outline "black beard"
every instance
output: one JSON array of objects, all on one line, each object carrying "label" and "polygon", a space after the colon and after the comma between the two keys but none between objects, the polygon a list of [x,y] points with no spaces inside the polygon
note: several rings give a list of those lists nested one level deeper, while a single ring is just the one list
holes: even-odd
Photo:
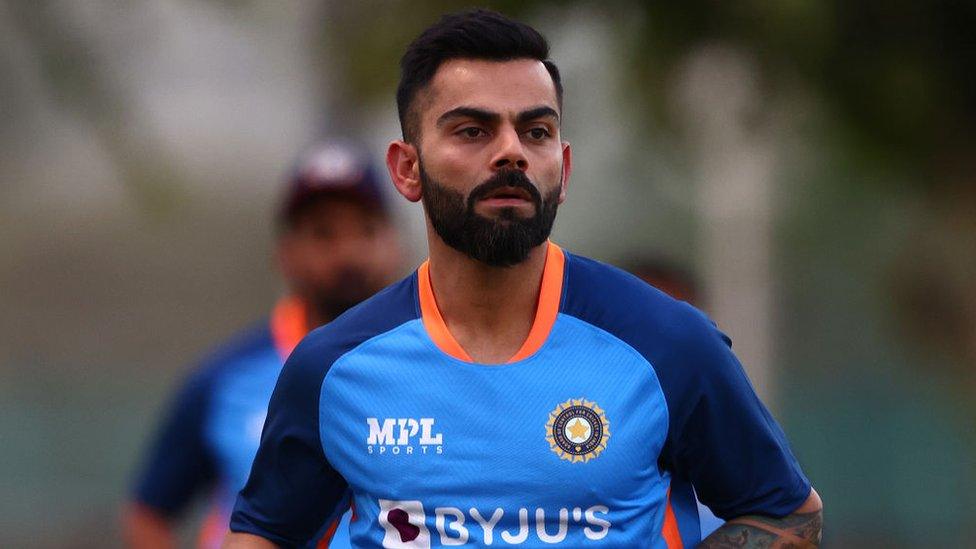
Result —
[{"label": "black beard", "polygon": [[332,287],[310,289],[307,293],[310,304],[322,320],[326,322],[333,320],[343,313],[371,296],[375,292],[375,288],[368,287],[366,273],[350,268],[342,271],[337,281]]},{"label": "black beard", "polygon": [[[493,267],[509,267],[523,262],[531,250],[545,242],[549,237],[557,211],[560,188],[556,188],[543,197],[523,172],[515,169],[506,169],[500,171],[473,189],[466,200],[462,194],[435,181],[426,173],[421,162],[420,174],[424,205],[433,228],[445,243],[472,258]],[[535,214],[528,218],[521,217],[515,208],[502,208],[495,219],[485,217],[475,212],[474,207],[478,200],[503,186],[524,189],[529,194],[534,205]]]}]

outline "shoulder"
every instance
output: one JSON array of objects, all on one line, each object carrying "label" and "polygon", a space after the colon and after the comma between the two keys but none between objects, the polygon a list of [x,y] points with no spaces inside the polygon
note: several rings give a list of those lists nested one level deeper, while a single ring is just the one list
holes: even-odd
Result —
[{"label": "shoulder", "polygon": [[213,349],[200,360],[186,379],[185,386],[189,389],[194,389],[202,390],[217,382],[225,372],[233,371],[234,367],[242,361],[261,353],[265,353],[274,346],[268,319],[265,318],[237,332]]},{"label": "shoulder", "polygon": [[566,254],[565,293],[562,312],[602,329],[624,341],[645,355],[656,355],[665,349],[683,348],[707,341],[729,343],[727,339],[702,312],[689,304],[675,299],[621,269],[581,256]]},{"label": "shoulder", "polygon": [[[333,365],[341,358],[368,341],[414,319],[419,315],[415,296],[416,278],[415,274],[383,290],[371,298],[351,309],[330,323],[310,332],[296,347],[283,366],[270,402],[265,433],[300,433],[309,440],[319,440],[319,406],[324,382]],[[321,444],[314,444],[316,453],[321,452]]]},{"label": "shoulder", "polygon": [[298,345],[288,360],[282,375],[298,375],[306,379],[317,378],[319,385],[330,367],[340,358],[369,340],[392,330],[403,324],[419,317],[416,284],[416,272],[406,278],[386,288],[362,303],[352,308],[331,322],[309,333]]},{"label": "shoulder", "polygon": [[741,381],[745,376],[731,350],[731,340],[703,313],[687,303],[676,300],[628,273],[600,262],[567,254],[564,304],[562,312],[608,333],[632,348],[649,363],[671,406],[680,401],[694,400],[705,388],[704,379],[723,387],[728,386],[745,387]]}]

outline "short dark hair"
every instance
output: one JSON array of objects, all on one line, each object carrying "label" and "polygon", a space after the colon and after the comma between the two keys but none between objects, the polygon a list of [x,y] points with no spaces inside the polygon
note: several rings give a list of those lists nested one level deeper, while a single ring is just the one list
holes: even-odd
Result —
[{"label": "short dark hair", "polygon": [[553,80],[560,109],[562,105],[562,86],[558,69],[549,58],[549,45],[543,35],[530,26],[485,9],[475,9],[445,15],[435,24],[423,31],[409,46],[401,59],[401,76],[397,91],[397,105],[403,139],[412,143],[419,135],[419,117],[414,104],[419,91],[428,85],[441,65],[446,61],[454,59],[472,59],[498,61],[508,61],[520,59],[534,59],[542,62]]}]

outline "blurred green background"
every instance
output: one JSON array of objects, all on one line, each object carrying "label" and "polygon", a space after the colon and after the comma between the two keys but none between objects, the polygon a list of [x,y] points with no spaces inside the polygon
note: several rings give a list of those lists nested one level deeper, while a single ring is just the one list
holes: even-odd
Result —
[{"label": "blurred green background", "polygon": [[[732,338],[758,389],[781,422],[826,506],[826,547],[971,546],[976,515],[976,376],[976,7],[972,2],[790,1],[692,2],[683,3],[514,1],[484,3],[535,25],[548,36],[565,82],[564,136],[574,144],[575,168],[568,201],[561,210],[553,239],[579,253],[618,263],[649,254],[665,256],[695,271],[705,290],[702,305]],[[172,386],[209,347],[266,312],[281,289],[270,260],[274,204],[285,169],[301,147],[320,135],[350,135],[373,145],[378,163],[388,141],[399,136],[393,97],[399,55],[408,41],[441,13],[466,6],[456,2],[161,0],[137,3],[0,0],[0,457],[0,547],[100,547],[117,545],[117,511],[153,424]],[[424,257],[422,215],[416,205],[394,200],[412,268]]]}]

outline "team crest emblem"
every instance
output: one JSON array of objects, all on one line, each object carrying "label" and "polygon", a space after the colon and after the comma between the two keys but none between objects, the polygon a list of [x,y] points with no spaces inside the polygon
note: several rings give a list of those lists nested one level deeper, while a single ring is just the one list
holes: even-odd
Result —
[{"label": "team crest emblem", "polygon": [[550,413],[546,426],[546,439],[549,443],[552,451],[560,457],[573,463],[586,462],[597,457],[607,446],[607,442],[610,436],[609,423],[604,411],[596,403],[582,399],[571,399],[560,404]]}]

